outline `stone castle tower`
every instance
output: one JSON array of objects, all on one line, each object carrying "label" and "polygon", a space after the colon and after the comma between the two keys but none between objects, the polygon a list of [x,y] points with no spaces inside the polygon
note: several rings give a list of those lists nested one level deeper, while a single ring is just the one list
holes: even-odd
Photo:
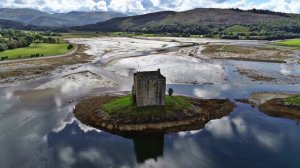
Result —
[{"label": "stone castle tower", "polygon": [[136,107],[153,106],[164,106],[165,104],[165,97],[166,83],[166,79],[160,72],[160,68],[156,71],[155,71],[138,72],[134,74],[134,82],[132,90],[132,94],[133,102],[138,106]]}]

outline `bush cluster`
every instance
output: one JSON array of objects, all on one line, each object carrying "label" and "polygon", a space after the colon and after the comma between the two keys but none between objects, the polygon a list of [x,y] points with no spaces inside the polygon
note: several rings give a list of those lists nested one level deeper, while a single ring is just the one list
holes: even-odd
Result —
[{"label": "bush cluster", "polygon": [[[0,29],[0,52],[8,49],[12,49],[26,47],[30,46],[30,44],[34,42],[37,43],[52,43],[52,44],[61,42],[61,39],[59,38],[54,38],[53,36],[58,36],[60,34],[55,33],[43,32],[42,33],[38,32],[26,31],[10,29]],[[54,35],[52,36],[49,35]]]},{"label": "bush cluster", "polygon": [[30,58],[31,56],[31,58],[38,57],[43,57],[45,55],[41,54],[37,53],[38,54],[31,54]]}]

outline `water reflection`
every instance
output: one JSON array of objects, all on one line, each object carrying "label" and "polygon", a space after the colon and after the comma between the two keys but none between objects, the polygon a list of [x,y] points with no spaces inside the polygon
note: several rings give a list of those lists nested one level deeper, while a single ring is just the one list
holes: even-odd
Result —
[{"label": "water reflection", "polygon": [[1,167],[71,167],[78,168],[83,167],[87,168],[106,167],[170,167],[174,168],[189,167],[276,167],[293,167],[298,168],[300,164],[299,160],[300,148],[300,128],[295,121],[270,117],[245,104],[241,104],[228,116],[209,122],[204,129],[173,134],[127,138],[111,134],[88,127],[75,120],[70,109],[72,105],[53,99],[39,99],[48,102],[44,104],[34,99],[37,104],[31,103],[24,104],[19,102],[10,107],[4,105],[10,103],[0,100],[1,107],[0,112],[3,116],[0,119],[0,161]]},{"label": "water reflection", "polygon": [[156,162],[158,158],[159,157],[163,156],[164,142],[164,136],[162,133],[161,135],[149,136],[137,136],[132,138],[133,140],[136,157],[137,162],[139,163],[143,163],[147,160],[152,159],[154,159]]},{"label": "water reflection", "polygon": [[156,161],[158,158],[163,156],[164,146],[164,136],[163,134],[148,136],[132,136],[126,138],[95,130],[86,130],[81,127],[79,121],[74,121],[74,122],[65,126],[65,128],[58,132],[53,131],[47,135],[47,142],[49,149],[53,148],[55,149],[54,153],[55,159],[59,164],[75,167],[96,167],[100,165],[104,166],[112,166],[118,163],[124,166],[125,163],[131,165],[142,164],[146,161],[152,159]]},{"label": "water reflection", "polygon": [[[0,168],[39,167],[83,167],[87,168],[102,167],[196,167],[279,167],[287,167],[296,168],[300,167],[300,128],[295,121],[270,117],[245,104],[239,104],[233,113],[221,119],[209,122],[204,129],[174,134],[127,138],[110,134],[87,126],[82,124],[75,119],[72,112],[75,104],[83,95],[102,94],[106,91],[113,90],[90,90],[80,89],[79,91],[67,93],[58,88],[39,90],[35,89],[31,90],[6,88],[0,90]],[[244,98],[255,92],[263,91],[300,93],[300,84],[292,85],[280,85],[264,84],[237,86],[230,84],[211,85],[207,84],[191,85],[171,84],[167,87],[172,87],[177,94],[209,98]],[[299,74],[299,69],[295,68],[281,67],[290,74]],[[76,101],[70,104],[69,99]]]},{"label": "water reflection", "polygon": [[53,150],[52,154],[55,159],[51,162],[52,166],[75,167],[85,167],[89,168],[98,167],[173,167],[177,168],[186,167],[255,167],[299,167],[299,153],[300,149],[299,142],[300,139],[299,128],[295,122],[290,120],[270,117],[260,112],[249,105],[238,103],[238,107],[230,115],[217,120],[210,121],[203,129],[199,130],[162,135],[123,137],[92,129],[86,129],[76,120],[66,126],[58,132],[52,132],[47,135],[48,150]]},{"label": "water reflection", "polygon": [[103,132],[99,132],[92,130],[85,132],[85,130],[81,130],[81,128],[75,120],[73,123],[66,125],[65,128],[58,132],[52,132],[47,135],[47,140],[48,148],[53,150],[54,161],[51,163],[52,167],[84,167],[88,168],[101,167],[120,167],[122,166],[131,167],[135,165],[134,148],[133,144],[131,140],[119,136],[115,136],[108,133]]},{"label": "water reflection", "polygon": [[212,85],[206,84],[167,84],[167,88],[172,88],[174,89],[174,93],[182,95],[186,95],[195,97],[208,98],[222,98],[241,99],[249,97],[252,93],[261,92],[280,92],[300,94],[300,83],[292,85],[288,84],[284,85],[273,84],[269,84],[247,85],[243,85],[239,86],[232,84],[210,84]]}]

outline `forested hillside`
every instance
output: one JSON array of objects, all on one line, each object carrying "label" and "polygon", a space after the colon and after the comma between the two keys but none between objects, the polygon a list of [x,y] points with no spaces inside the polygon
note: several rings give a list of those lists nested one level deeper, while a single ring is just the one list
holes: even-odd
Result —
[{"label": "forested hillside", "polygon": [[111,31],[118,32],[118,31],[125,32],[142,33],[165,34],[176,36],[202,35],[206,37],[218,37],[228,39],[279,39],[300,37],[300,15],[282,13],[265,10],[260,10],[254,9],[245,11],[238,9],[216,9],[201,8],[182,12],[174,12],[170,11],[154,13],[143,15],[120,18],[115,18],[104,22],[100,22],[96,24],[88,25],[75,28],[78,30],[92,31],[111,32]]}]

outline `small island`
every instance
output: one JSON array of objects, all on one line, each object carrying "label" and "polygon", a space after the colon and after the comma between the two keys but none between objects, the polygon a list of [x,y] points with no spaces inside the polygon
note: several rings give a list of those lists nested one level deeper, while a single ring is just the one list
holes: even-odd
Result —
[{"label": "small island", "polygon": [[280,117],[289,119],[293,119],[299,121],[300,121],[300,95],[293,95],[295,96],[290,96],[286,98],[277,98],[268,100],[260,105],[259,104],[259,109],[263,112],[269,115],[276,117]]},{"label": "small island", "polygon": [[158,70],[156,71],[138,72],[134,74],[134,83],[132,89],[132,94],[124,96],[117,96],[109,95],[94,97],[84,100],[77,105],[74,111],[75,117],[83,123],[90,126],[112,133],[125,135],[135,133],[149,134],[154,133],[166,133],[184,131],[194,130],[202,128],[209,120],[220,118],[225,116],[232,112],[235,106],[232,102],[226,99],[209,99],[207,100],[182,96],[173,96],[173,89],[169,88],[168,95],[165,95],[166,85],[166,78]]}]

